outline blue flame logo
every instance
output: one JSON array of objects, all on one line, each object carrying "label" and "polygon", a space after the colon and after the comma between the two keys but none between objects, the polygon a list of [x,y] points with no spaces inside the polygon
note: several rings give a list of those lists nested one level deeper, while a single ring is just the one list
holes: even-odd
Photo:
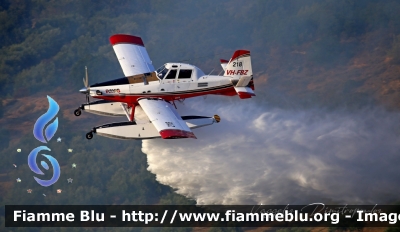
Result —
[{"label": "blue flame logo", "polygon": [[[38,118],[34,126],[33,133],[35,138],[41,142],[46,143],[51,140],[58,128],[58,117],[51,123],[45,128],[46,124],[47,124],[55,117],[59,110],[59,107],[56,101],[54,101],[51,97],[47,96],[49,104],[49,108],[47,112]],[[53,177],[49,180],[42,180],[36,177],[34,177],[38,184],[47,187],[55,183],[59,179],[60,175],[60,167],[58,161],[53,157],[49,155],[41,154],[49,161],[53,168]],[[35,173],[40,175],[44,175],[37,165],[36,160],[39,152],[44,150],[51,151],[47,146],[39,146],[31,151],[28,157],[28,164],[31,170]],[[44,169],[49,170],[49,165],[45,161],[41,161],[41,165]]]},{"label": "blue flame logo", "polygon": [[59,110],[59,106],[58,105],[51,97],[47,96],[49,103],[49,108],[47,112],[37,119],[37,120],[34,126],[33,133],[36,139],[44,143],[47,143],[54,135],[57,130],[58,126],[58,117],[50,124],[48,126],[45,130],[45,137],[47,138],[47,142],[44,137],[43,130],[46,124],[50,122],[51,119],[55,117]]}]

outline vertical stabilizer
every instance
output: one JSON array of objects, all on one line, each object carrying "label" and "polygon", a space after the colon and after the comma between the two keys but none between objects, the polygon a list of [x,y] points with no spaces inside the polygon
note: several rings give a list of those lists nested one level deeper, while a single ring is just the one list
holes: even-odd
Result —
[{"label": "vertical stabilizer", "polygon": [[230,77],[234,79],[240,79],[241,76],[251,76],[253,75],[251,62],[250,51],[244,50],[237,50],[233,55],[226,66],[224,76],[226,76]]}]

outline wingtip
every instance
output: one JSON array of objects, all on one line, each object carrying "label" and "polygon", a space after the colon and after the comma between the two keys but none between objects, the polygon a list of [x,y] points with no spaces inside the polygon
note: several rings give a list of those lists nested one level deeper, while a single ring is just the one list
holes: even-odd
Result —
[{"label": "wingtip", "polygon": [[141,38],[136,36],[129,35],[123,34],[115,34],[110,37],[110,42],[113,46],[117,44],[124,43],[133,44],[137,45],[145,47],[144,46],[144,44]]},{"label": "wingtip", "polygon": [[189,131],[180,130],[174,129],[167,129],[159,132],[162,138],[165,139],[171,139],[188,138],[192,138],[197,139],[193,132]]}]

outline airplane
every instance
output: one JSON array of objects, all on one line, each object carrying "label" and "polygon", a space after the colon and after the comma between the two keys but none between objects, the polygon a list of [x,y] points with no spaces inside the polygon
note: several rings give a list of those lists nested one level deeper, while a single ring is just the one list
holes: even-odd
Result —
[{"label": "airplane", "polygon": [[[89,85],[87,68],[85,68],[86,76],[83,80],[85,87],[79,91],[86,95],[87,102],[74,111],[75,116],[80,116],[82,111],[105,116],[126,116],[128,121],[112,123],[97,126],[85,135],[87,139],[93,139],[93,132],[102,136],[119,139],[147,139],[160,138],[165,139],[196,138],[191,129],[194,129],[220,122],[220,118],[217,114],[212,117],[202,116],[180,116],[176,110],[175,101],[183,101],[184,99],[212,94],[216,95],[233,96],[237,95],[242,99],[247,99],[255,96],[250,51],[246,50],[236,50],[230,60],[220,60],[224,75],[207,75],[196,66],[184,63],[166,63],[155,71],[141,37],[123,34],[115,34],[110,37],[110,41],[125,76],[121,78]],[[89,96],[100,100],[89,102]]]}]

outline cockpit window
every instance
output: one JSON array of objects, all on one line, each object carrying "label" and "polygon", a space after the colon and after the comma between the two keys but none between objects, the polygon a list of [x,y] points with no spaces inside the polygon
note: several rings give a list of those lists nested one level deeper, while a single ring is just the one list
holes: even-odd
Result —
[{"label": "cockpit window", "polygon": [[192,70],[181,69],[179,73],[178,79],[189,79],[191,78]]},{"label": "cockpit window", "polygon": [[163,70],[165,69],[165,65],[163,65],[155,71],[158,73],[159,73]]},{"label": "cockpit window", "polygon": [[168,74],[165,79],[175,79],[177,71],[176,69],[172,69]]},{"label": "cockpit window", "polygon": [[157,76],[159,79],[163,79],[169,70],[164,66],[166,65],[161,66],[159,69],[156,70],[157,74]]}]

